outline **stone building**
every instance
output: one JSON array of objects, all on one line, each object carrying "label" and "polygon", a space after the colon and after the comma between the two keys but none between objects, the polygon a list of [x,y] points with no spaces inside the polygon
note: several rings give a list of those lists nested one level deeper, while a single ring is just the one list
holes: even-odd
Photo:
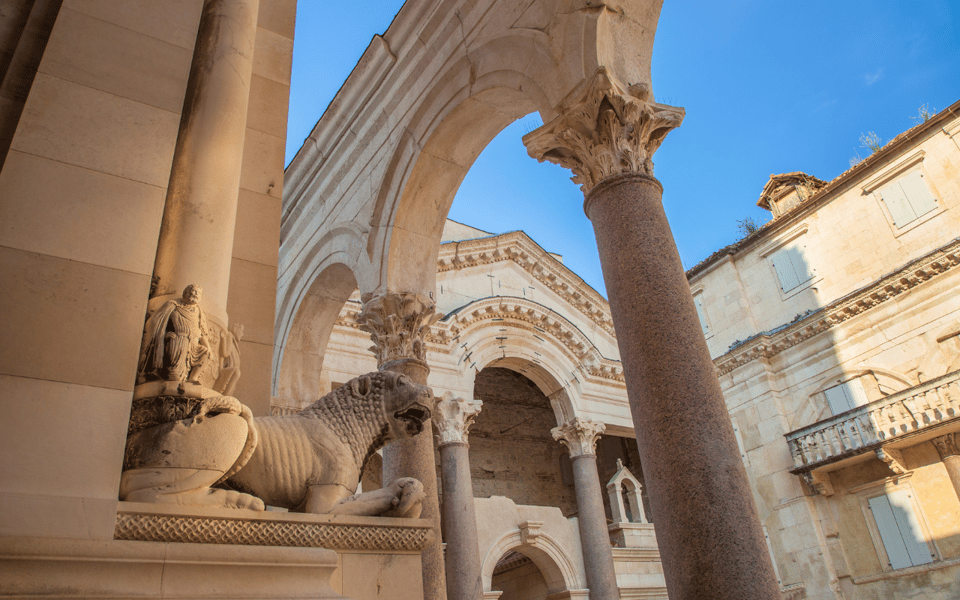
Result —
[{"label": "stone building", "polygon": [[[497,569],[473,551],[483,541],[509,565],[513,548],[524,550],[556,597],[618,598],[618,549],[610,550],[595,443],[605,421],[614,435],[629,433],[629,418],[612,409],[617,376],[606,328],[613,321],[650,512],[655,517],[664,584],[672,598],[775,599],[780,593],[735,436],[663,209],[651,158],[685,111],[655,101],[649,69],[660,0],[531,0],[409,0],[383,35],[375,38],[285,174],[282,159],[296,4],[293,0],[13,0],[0,9],[0,279],[5,282],[0,326],[0,590],[9,597],[229,597],[476,598]],[[597,236],[610,299],[609,314],[591,296],[542,285],[538,305],[513,304],[550,335],[514,326],[524,358],[551,355],[510,385],[528,385],[530,424],[544,416],[544,397],[565,419],[551,434],[568,448],[578,531],[560,530],[573,501],[555,484],[542,487],[560,506],[551,516],[517,506],[510,530],[491,542],[475,525],[465,434],[474,417],[480,434],[503,429],[503,414],[478,417],[450,362],[430,365],[430,350],[455,339],[433,339],[432,330],[463,325],[466,338],[490,321],[470,311],[437,322],[437,263],[447,211],[462,177],[487,143],[507,124],[537,110],[546,125],[524,137],[531,156],[573,170]],[[407,390],[428,382],[452,393],[434,408],[444,496],[445,568],[432,431],[389,445],[383,453],[382,481],[416,476],[427,491],[421,519],[259,511],[252,495],[210,487],[241,461],[218,462],[229,441],[246,460],[272,404],[319,400],[327,341],[353,291],[360,290],[359,322],[373,340],[378,380],[401,381]],[[126,443],[143,438],[146,411],[155,409],[164,430],[215,431],[225,423],[246,435],[207,437],[201,449],[171,455],[196,461],[159,469]],[[518,371],[493,339],[456,339],[476,349],[482,365]],[[629,499],[612,498],[619,517],[640,514],[636,483],[617,471]],[[582,566],[556,552],[551,540],[581,545]],[[414,408],[391,418],[429,427],[425,412]],[[181,415],[179,409],[219,404],[218,412]],[[567,325],[574,321],[596,331],[589,340]],[[316,487],[351,492],[340,482],[321,481]],[[132,489],[150,502],[119,501]],[[515,510],[504,500],[496,514]]]},{"label": "stone building", "polygon": [[690,270],[688,276],[706,340],[715,363],[782,588],[800,597],[829,599],[952,598],[960,595],[960,466],[956,434],[960,429],[960,222],[960,102],[911,129],[828,183],[803,173],[772,175],[757,204],[772,212],[772,220],[755,233],[719,251]]}]

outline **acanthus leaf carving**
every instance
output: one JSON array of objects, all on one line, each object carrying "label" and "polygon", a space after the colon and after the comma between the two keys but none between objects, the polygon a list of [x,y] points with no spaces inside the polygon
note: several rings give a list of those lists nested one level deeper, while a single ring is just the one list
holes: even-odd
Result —
[{"label": "acanthus leaf carving", "polygon": [[605,67],[600,67],[576,101],[553,120],[522,138],[530,156],[542,162],[549,161],[570,169],[574,174],[573,181],[580,185],[585,194],[604,179],[615,175],[632,173],[653,175],[652,157],[669,131],[679,126],[684,116],[684,109],[653,102],[648,85],[623,86]]},{"label": "acanthus leaf carving", "polygon": [[461,397],[457,397],[448,391],[437,403],[433,415],[433,423],[437,433],[436,437],[439,446],[451,443],[466,443],[468,439],[469,428],[482,408],[482,401],[478,399],[465,399]]},{"label": "acanthus leaf carving", "polygon": [[572,459],[584,455],[595,455],[596,444],[605,429],[605,423],[575,417],[571,420],[550,430],[553,438],[566,446]]},{"label": "acanthus leaf carving", "polygon": [[435,302],[420,294],[401,292],[376,295],[366,294],[362,297],[363,307],[357,316],[360,330],[369,333],[374,345],[371,350],[377,357],[380,366],[392,360],[413,359],[426,363],[426,349],[425,338],[432,324],[439,320],[443,315],[436,312]]}]

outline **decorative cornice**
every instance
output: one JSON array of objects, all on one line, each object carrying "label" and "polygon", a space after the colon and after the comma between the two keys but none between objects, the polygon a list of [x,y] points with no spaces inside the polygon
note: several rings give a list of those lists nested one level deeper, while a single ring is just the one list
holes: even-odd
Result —
[{"label": "decorative cornice", "polygon": [[611,336],[616,337],[612,318],[607,300],[521,231],[516,231],[500,235],[443,244],[438,254],[437,273],[455,271],[510,260],[528,272],[538,281],[572,307],[598,325]]},{"label": "decorative cornice", "polygon": [[530,156],[542,162],[549,161],[570,169],[574,174],[573,181],[581,186],[585,195],[596,185],[608,177],[629,173],[653,175],[652,157],[669,131],[679,126],[684,116],[684,109],[655,103],[648,84],[625,86],[601,66],[580,95],[553,120],[522,138]]},{"label": "decorative cornice", "polygon": [[[471,303],[430,326],[429,331],[424,332],[424,340],[437,352],[449,352],[456,339],[470,329],[497,320],[498,325],[520,329],[539,336],[550,336],[569,352],[570,358],[581,365],[588,376],[619,387],[625,386],[622,366],[620,361],[603,357],[587,336],[563,316],[540,304],[526,299],[511,297],[490,297]],[[356,319],[361,309],[356,302],[347,302],[341,310],[336,323],[338,327],[355,330],[361,329]]]},{"label": "decorative cornice", "polygon": [[894,298],[925,282],[940,276],[960,264],[960,237],[946,245],[906,265],[901,269],[831,303],[819,310],[804,316],[793,323],[773,333],[759,334],[713,360],[719,376],[725,375],[737,368],[759,358],[770,358],[790,348],[843,322]]},{"label": "decorative cornice", "polygon": [[567,447],[571,458],[587,455],[595,455],[596,444],[601,435],[605,430],[605,423],[583,419],[576,417],[576,418],[550,430],[553,438]]},{"label": "decorative cornice", "polygon": [[370,349],[376,355],[379,367],[390,361],[404,359],[415,359],[425,363],[426,353],[424,341],[424,334],[429,331],[430,325],[440,319],[443,315],[435,312],[435,303],[430,299],[418,294],[402,292],[398,293],[389,292],[375,296],[366,293],[362,298],[363,307],[356,317],[359,329],[369,334],[374,344]]},{"label": "decorative cornice", "polygon": [[411,525],[403,526],[346,524],[294,521],[242,519],[129,513],[120,512],[117,516],[114,539],[142,541],[269,546],[314,547],[335,550],[366,550],[411,551],[421,550],[431,538],[431,526],[413,521]]},{"label": "decorative cornice", "polygon": [[439,446],[452,443],[468,443],[468,430],[481,410],[483,402],[478,399],[466,399],[454,396],[448,392],[437,403],[433,415],[433,423],[437,432],[436,438]]}]

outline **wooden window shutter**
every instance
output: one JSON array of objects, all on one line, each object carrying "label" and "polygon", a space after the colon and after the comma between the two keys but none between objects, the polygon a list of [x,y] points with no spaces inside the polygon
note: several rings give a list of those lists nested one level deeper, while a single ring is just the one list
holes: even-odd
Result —
[{"label": "wooden window shutter", "polygon": [[917,218],[937,209],[937,201],[930,192],[924,180],[922,173],[915,171],[903,177],[899,182],[904,193]]}]

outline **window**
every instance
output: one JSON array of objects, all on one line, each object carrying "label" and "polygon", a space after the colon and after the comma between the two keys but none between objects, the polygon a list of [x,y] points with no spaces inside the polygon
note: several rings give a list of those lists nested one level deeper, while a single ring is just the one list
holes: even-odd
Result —
[{"label": "window", "polygon": [[810,280],[814,277],[814,271],[809,265],[804,255],[802,247],[792,246],[781,249],[770,255],[771,260],[775,269],[783,292],[787,292],[796,288]]},{"label": "window", "polygon": [[693,297],[698,318],[700,322],[702,331],[704,337],[709,337],[711,333],[709,325],[703,305],[703,293],[696,293]]},{"label": "window", "polygon": [[862,381],[859,378],[848,381],[836,386],[823,390],[833,414],[837,415],[858,406],[862,406],[869,403]]},{"label": "window", "polygon": [[888,491],[884,494],[869,498],[867,502],[875,524],[890,569],[901,569],[933,562],[936,558],[925,538],[913,504],[913,492],[911,488]]},{"label": "window", "polygon": [[930,192],[920,171],[913,171],[877,191],[881,198],[897,228],[902,228],[922,216],[934,210],[938,207],[937,201]]}]

